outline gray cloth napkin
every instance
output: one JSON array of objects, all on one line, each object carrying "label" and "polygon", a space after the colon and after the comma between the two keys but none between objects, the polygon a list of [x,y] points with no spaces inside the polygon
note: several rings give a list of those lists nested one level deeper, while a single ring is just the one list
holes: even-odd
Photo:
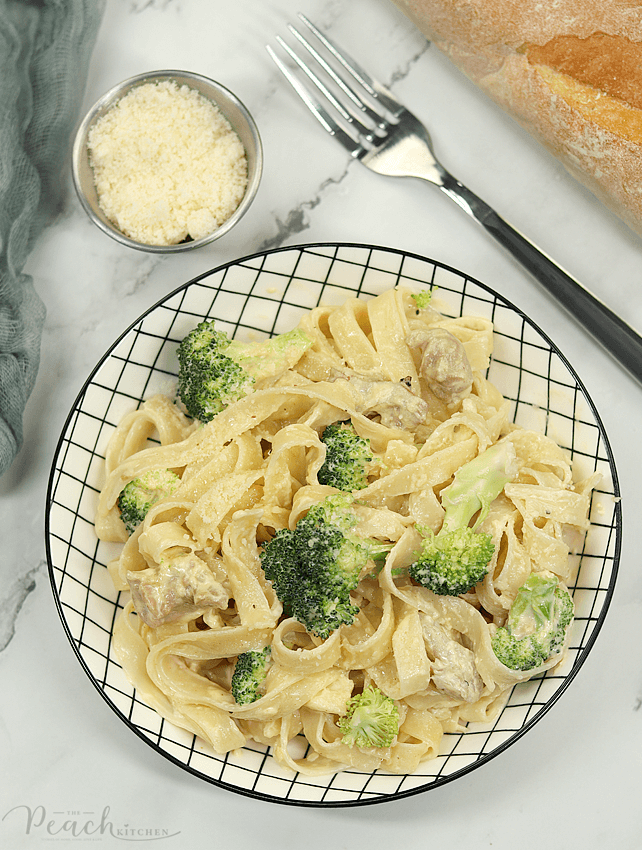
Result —
[{"label": "gray cloth napkin", "polygon": [[70,143],[85,88],[87,69],[106,0],[0,0],[0,192],[0,475],[10,466],[23,441],[23,413],[35,382],[40,360],[40,344],[45,315],[45,307],[30,278],[22,270],[36,237],[61,208]]}]

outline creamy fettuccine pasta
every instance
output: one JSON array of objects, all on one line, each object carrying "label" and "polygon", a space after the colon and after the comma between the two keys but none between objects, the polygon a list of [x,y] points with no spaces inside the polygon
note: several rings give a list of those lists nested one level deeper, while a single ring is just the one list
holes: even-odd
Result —
[{"label": "creamy fettuccine pasta", "polygon": [[[187,417],[174,398],[150,397],[119,423],[106,453],[106,477],[97,509],[96,530],[101,540],[122,542],[121,555],[108,566],[116,588],[132,595],[114,629],[114,644],[125,671],[143,700],[173,723],[199,736],[220,754],[240,748],[249,738],[270,746],[281,765],[309,775],[346,768],[408,773],[438,754],[443,732],[463,731],[468,722],[489,720],[503,707],[512,686],[561,661],[559,653],[543,666],[523,673],[499,663],[489,642],[494,628],[503,625],[518,590],[532,572],[550,571],[566,584],[572,582],[570,549],[586,527],[591,481],[574,482],[568,454],[546,436],[514,426],[509,419],[509,405],[485,376],[493,346],[493,324],[482,317],[445,318],[429,306],[419,309],[410,291],[396,288],[368,301],[349,299],[343,305],[313,308],[299,323],[314,343],[296,364],[202,424]],[[342,625],[323,641],[286,614],[261,566],[260,549],[279,529],[293,528],[305,511],[334,491],[316,478],[327,451],[320,438],[327,425],[349,419],[374,453],[366,487],[355,494],[360,534],[391,544],[383,567],[368,570],[351,596],[359,611],[351,625]],[[461,596],[439,596],[409,579],[407,571],[421,543],[418,527],[439,530],[444,514],[439,494],[462,465],[502,439],[514,444],[518,473],[494,502],[479,529],[491,534],[495,549],[485,579]],[[390,747],[353,748],[344,743],[338,725],[349,697],[371,684],[397,702],[400,730]],[[177,490],[154,505],[131,536],[126,533],[116,502],[123,486],[143,472],[169,468],[181,478]],[[237,656],[270,645],[271,662],[262,697],[248,704],[237,705],[229,687]]]}]

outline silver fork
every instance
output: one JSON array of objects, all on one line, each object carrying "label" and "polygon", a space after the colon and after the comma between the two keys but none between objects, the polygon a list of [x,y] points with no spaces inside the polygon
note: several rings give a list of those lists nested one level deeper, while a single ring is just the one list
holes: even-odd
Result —
[{"label": "silver fork", "polygon": [[300,13],[299,18],[311,35],[305,36],[293,26],[288,26],[290,32],[309,57],[307,62],[280,37],[275,38],[290,61],[286,64],[268,44],[267,49],[271,57],[318,121],[353,157],[375,172],[387,176],[419,178],[435,185],[476,221],[521,263],[530,273],[638,382],[642,383],[642,337],[629,325],[528,239],[504,220],[487,204],[448,172],[436,158],[428,130],[387,88],[372,77]]}]

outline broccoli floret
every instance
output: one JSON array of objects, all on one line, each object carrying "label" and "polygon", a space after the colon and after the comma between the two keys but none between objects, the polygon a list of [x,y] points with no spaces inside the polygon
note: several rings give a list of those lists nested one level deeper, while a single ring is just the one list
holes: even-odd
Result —
[{"label": "broccoli floret", "polygon": [[241,654],[237,657],[231,682],[231,691],[237,704],[242,705],[251,703],[261,698],[260,688],[267,674],[271,660],[271,647],[267,646],[262,650],[257,651],[251,650]]},{"label": "broccoli floret", "polygon": [[318,483],[331,486],[343,491],[352,491],[362,489],[367,486],[367,466],[373,459],[368,440],[359,436],[355,431],[352,422],[336,422],[326,427],[320,440],[326,445],[326,455],[325,460],[318,473]]},{"label": "broccoli floret", "polygon": [[427,289],[421,291],[417,293],[412,293],[411,296],[415,303],[417,310],[427,309],[432,299],[432,290]]},{"label": "broccoli floret", "polygon": [[393,699],[383,694],[380,690],[373,686],[368,686],[362,692],[349,699],[346,705],[347,714],[339,719],[338,726],[342,733],[342,740],[351,747],[355,745],[362,748],[367,747],[389,747],[392,743],[399,730],[399,710]]},{"label": "broccoli floret", "polygon": [[298,521],[295,529],[280,529],[262,548],[261,561],[266,578],[272,582],[276,593],[288,615],[295,617],[311,632],[324,639],[341,625],[352,623],[359,609],[350,599],[350,592],[356,588],[361,574],[371,558],[380,557],[390,549],[390,545],[359,537],[354,531],[358,519],[351,510],[352,496],[342,493],[331,496],[311,507],[306,515]]},{"label": "broccoli floret", "polygon": [[181,479],[177,474],[168,469],[157,469],[146,472],[129,482],[121,491],[116,502],[127,531],[131,535],[143,520],[152,506],[162,499],[170,495],[177,489]]},{"label": "broccoli floret", "polygon": [[[420,584],[438,594],[455,596],[467,592],[486,575],[489,562],[494,552],[494,545],[489,534],[476,532],[476,528],[487,514],[491,504],[516,473],[515,447],[507,440],[490,448],[458,470],[453,481],[442,493],[442,505],[445,510],[443,525],[437,535],[428,530],[416,560],[409,568],[410,576]],[[478,517],[473,527],[469,527],[470,519],[479,512]]]},{"label": "broccoli floret", "polygon": [[519,590],[510,610],[505,626],[497,629],[491,639],[492,648],[499,661],[511,669],[525,671],[540,666],[561,650],[565,642],[567,633],[574,616],[574,605],[570,595],[554,574],[532,574]]},{"label": "broccoli floret", "polygon": [[312,344],[312,340],[304,331],[297,329],[258,343],[243,343],[230,339],[223,331],[217,331],[213,321],[205,321],[198,324],[181,342],[178,349],[179,370],[178,383],[178,394],[190,416],[202,422],[207,422],[227,406],[252,392],[257,381],[277,377],[288,369],[293,367]]}]

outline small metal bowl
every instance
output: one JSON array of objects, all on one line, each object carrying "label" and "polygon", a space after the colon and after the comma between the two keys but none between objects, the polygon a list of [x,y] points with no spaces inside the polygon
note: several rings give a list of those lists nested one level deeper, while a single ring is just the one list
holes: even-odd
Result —
[{"label": "small metal bowl", "polygon": [[[230,91],[218,82],[191,72],[168,70],[163,70],[137,75],[116,85],[100,98],[89,111],[78,128],[72,149],[72,175],[75,188],[81,203],[90,218],[103,232],[124,245],[143,251],[162,254],[188,251],[210,243],[227,233],[247,211],[253,200],[261,179],[263,160],[261,139],[255,122],[243,103]],[[195,89],[216,106],[238,135],[245,149],[248,169],[248,182],[244,196],[234,213],[215,230],[202,238],[170,245],[152,245],[139,242],[125,235],[106,216],[99,205],[93,172],[90,163],[87,141],[90,129],[113,105],[134,88],[145,83],[167,81]]]}]

